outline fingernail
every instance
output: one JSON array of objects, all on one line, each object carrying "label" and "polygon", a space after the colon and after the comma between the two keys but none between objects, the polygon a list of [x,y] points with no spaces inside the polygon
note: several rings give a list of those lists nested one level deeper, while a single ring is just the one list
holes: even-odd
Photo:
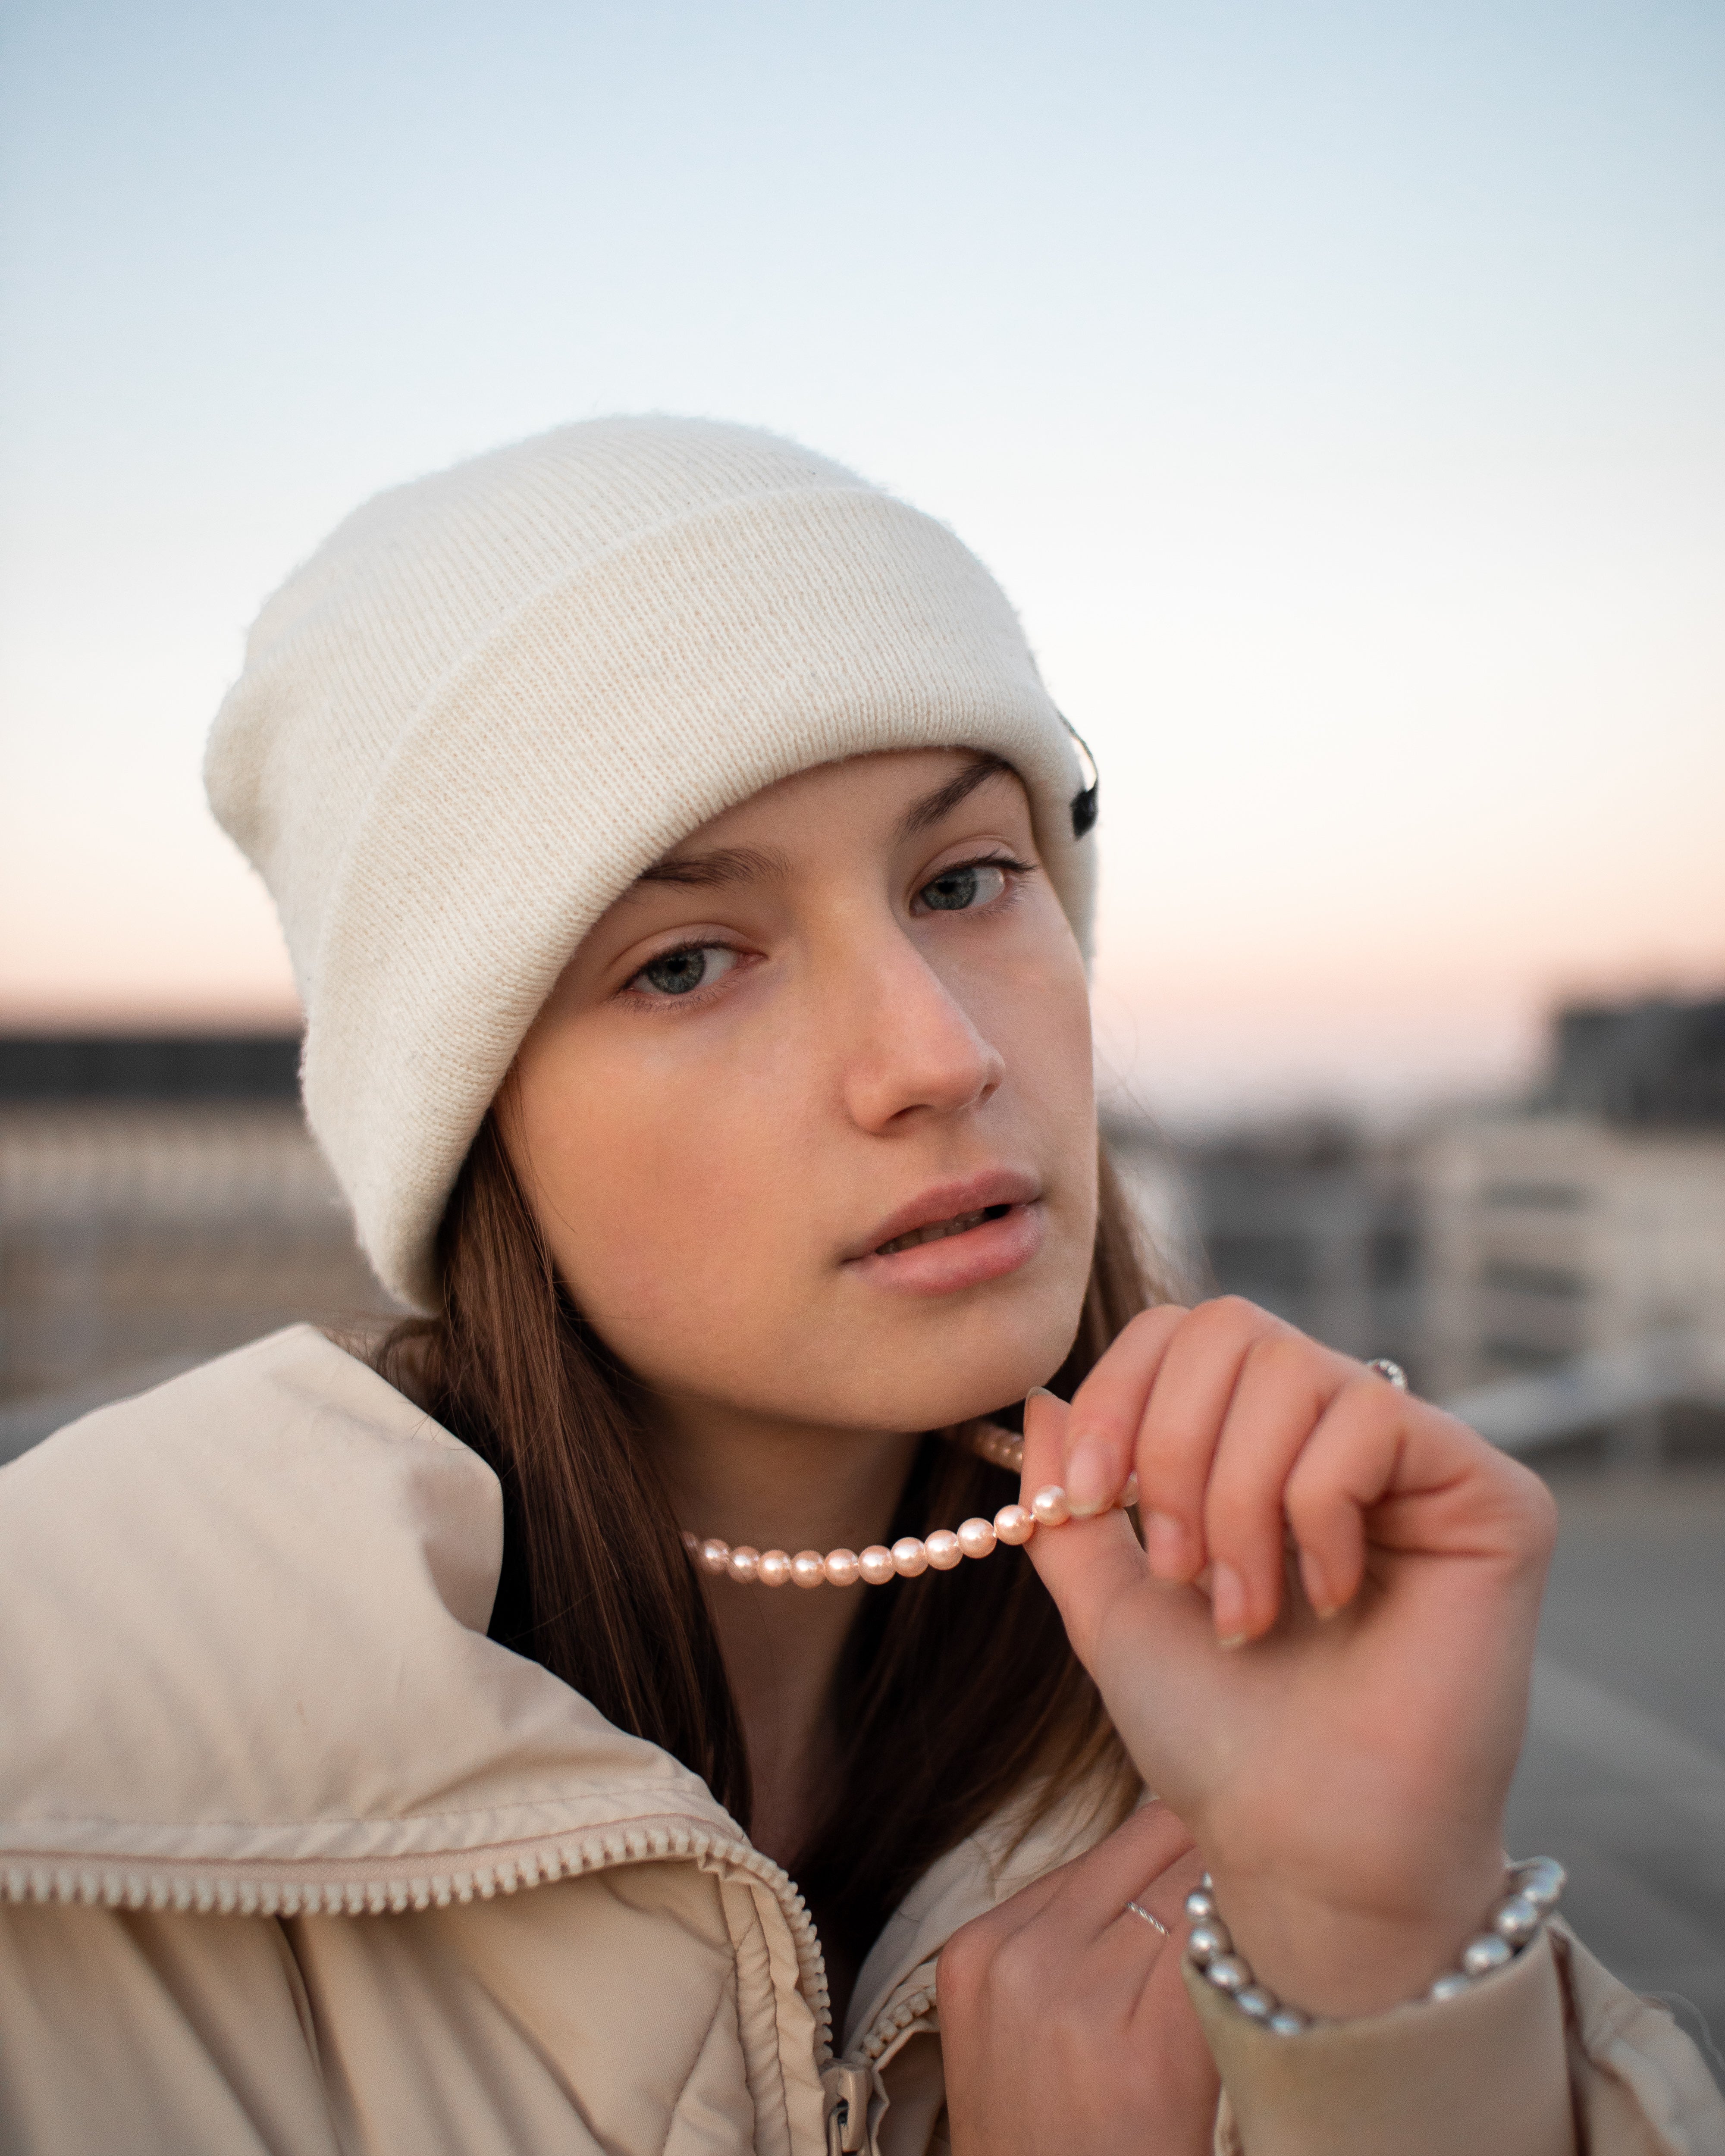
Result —
[{"label": "fingernail", "polygon": [[1302,1551],[1299,1558],[1302,1585],[1307,1599],[1316,1615],[1321,1620],[1327,1620],[1336,1614],[1338,1605],[1331,1598],[1321,1569],[1310,1553]]},{"label": "fingernail", "polygon": [[1041,1416],[1046,1416],[1046,1409],[1039,1404],[1048,1403],[1065,1408],[1065,1404],[1048,1387],[1038,1386],[1029,1389],[1025,1395],[1023,1412],[1024,1430],[1028,1435],[1033,1409]]},{"label": "fingernail", "polygon": [[1224,1648],[1235,1647],[1245,1641],[1248,1612],[1244,1582],[1234,1567],[1220,1560],[1213,1566],[1210,1588],[1214,1621],[1219,1645]]},{"label": "fingernail", "polygon": [[1075,1441],[1067,1458],[1065,1481],[1068,1501],[1073,1517],[1083,1518],[1098,1514],[1111,1506],[1117,1486],[1109,1447],[1096,1436],[1081,1436]]},{"label": "fingernail", "polygon": [[1169,1583],[1186,1581],[1190,1576],[1190,1559],[1185,1530],[1178,1518],[1154,1510],[1142,1519],[1146,1553],[1153,1574]]}]

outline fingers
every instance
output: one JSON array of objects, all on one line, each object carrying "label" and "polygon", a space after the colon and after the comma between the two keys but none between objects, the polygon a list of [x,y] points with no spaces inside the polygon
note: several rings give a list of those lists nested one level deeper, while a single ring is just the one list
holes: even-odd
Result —
[{"label": "fingers", "polygon": [[1205,1862],[1194,1845],[1183,1851],[1152,1879],[1142,1883],[1122,1906],[1114,1922],[1129,1951],[1134,1945],[1140,1953],[1151,1943],[1146,1933],[1175,1948],[1183,1943],[1189,1922],[1183,1906],[1188,1895],[1200,1884]]},{"label": "fingers", "polygon": [[[1074,1515],[1081,1517],[1113,1502],[1136,1466],[1145,1550],[1152,1570],[1165,1582],[1185,1584],[1195,1580],[1215,1557],[1209,1533],[1214,1502],[1228,1563],[1219,1578],[1224,1638],[1240,1633],[1272,1586],[1281,1563],[1280,1486],[1323,1404],[1308,1378],[1325,1353],[1281,1322],[1240,1298],[1230,1296],[1188,1311],[1170,1306],[1145,1314],[1128,1327],[1075,1396],[1065,1437],[1061,1477]],[[1219,1485],[1216,1477],[1219,1447],[1231,1431],[1235,1436]],[[1245,1401],[1236,1401],[1250,1372]]]},{"label": "fingers", "polygon": [[[1348,1451],[1356,1421],[1368,1447],[1394,1424],[1403,1399],[1391,1387],[1242,1299],[1226,1296],[1190,1311],[1168,1306],[1134,1320],[1079,1389],[1060,1434],[1059,1475],[1076,1517],[1114,1502],[1130,1473],[1137,1473],[1145,1563],[1164,1583],[1202,1584],[1209,1595],[1214,1636],[1230,1647],[1261,1636],[1275,1625],[1283,1602],[1287,1484],[1335,1399],[1352,1386],[1363,1405],[1337,1432],[1340,1449]],[[1327,1613],[1357,1589],[1363,1559],[1360,1507],[1341,1506],[1330,1486],[1314,1481],[1313,1517],[1322,1517],[1325,1540],[1310,1569]],[[1052,1546],[1075,1536],[1071,1526],[1033,1543],[1033,1553],[1071,1624],[1068,1599],[1086,1594],[1074,1564]],[[1025,1489],[1031,1496],[1047,1477],[1029,1431],[1059,1404],[1027,1416]],[[1101,1553],[1094,1543],[1084,1553],[1091,1566]],[[1351,1479],[1372,1480],[1368,1461]]]},{"label": "fingers", "polygon": [[[1069,1409],[1044,1393],[1027,1404],[1024,1499],[1055,1481],[1064,1486],[1073,1520],[1033,1538],[1029,1549],[1086,1664],[1109,1599],[1148,1572],[1167,1584],[1199,1585],[1209,1596],[1214,1636],[1227,1647],[1262,1637],[1276,1625],[1286,1604],[1287,1540],[1295,1543],[1306,1599],[1320,1615],[1330,1615],[1358,1594],[1369,1541],[1459,1551],[1469,1533],[1487,1533],[1512,1561],[1548,1543],[1550,1528],[1508,1465],[1453,1419],[1240,1298],[1222,1298],[1190,1311],[1168,1306],[1134,1319],[1086,1380]],[[1134,1471],[1138,1479],[1142,1551],[1111,1507]],[[1465,1493],[1446,1509],[1439,1495],[1451,1482]]]},{"label": "fingers", "polygon": [[[1157,1894],[1158,1882],[1183,1865],[1200,1868],[1191,1836],[1181,1820],[1153,1799],[1093,1849],[1029,1885],[968,1927],[962,1958],[990,1958],[1032,1925],[1044,1927],[1050,1952],[1057,1936],[1060,1953],[1088,1952],[1127,1909],[1127,1902],[1152,1896],[1178,1911],[1186,1887],[1177,1881],[1174,1895]],[[1156,1912],[1172,1933],[1174,1917],[1159,1907]]]},{"label": "fingers", "polygon": [[[1310,1353],[1312,1345],[1281,1321],[1238,1297],[1204,1305],[1187,1316],[1164,1351],[1141,1426],[1137,1455],[1146,1551],[1152,1571],[1166,1582],[1190,1583],[1215,1557],[1207,1536],[1208,1507],[1219,1447],[1230,1425],[1237,1432],[1254,1425],[1231,1415],[1236,1394],[1252,1359],[1281,1342]],[[1254,1409],[1261,1410],[1271,1390],[1260,1383],[1254,1390]]]},{"label": "fingers", "polygon": [[[1262,1636],[1274,1626],[1283,1607],[1288,1531],[1301,1548],[1304,1582],[1304,1538],[1287,1506],[1290,1483],[1344,1394],[1353,1404],[1333,1428],[1338,1457],[1363,1441],[1370,1455],[1343,1478],[1369,1484],[1404,1416],[1405,1398],[1377,1377],[1250,1305],[1228,1299],[1198,1311],[1168,1346],[1151,1398],[1137,1455],[1148,1563],[1159,1578],[1193,1579],[1204,1567],[1217,1641],[1229,1648]],[[1359,1505],[1338,1509],[1332,1486],[1322,1484],[1327,1494],[1317,1504],[1327,1539],[1311,1570],[1327,1615],[1356,1591],[1363,1567],[1363,1515]]]},{"label": "fingers", "polygon": [[1075,1517],[1090,1517],[1111,1506],[1131,1472],[1146,1407],[1165,1354],[1189,1313],[1179,1306],[1165,1306],[1140,1314],[1128,1323],[1075,1395],[1060,1476]]},{"label": "fingers", "polygon": [[1543,1481],[1441,1410],[1388,1390],[1363,1372],[1334,1396],[1291,1471],[1284,1495],[1285,1512],[1298,1546],[1302,1585],[1314,1609],[1323,1617],[1351,1603],[1363,1584],[1368,1547],[1476,1559],[1542,1578],[1555,1537],[1555,1506]]},{"label": "fingers", "polygon": [[[1031,1561],[1055,1602],[1079,1660],[1093,1671],[1096,1644],[1105,1614],[1117,1595],[1142,1582],[1145,1573],[1144,1556],[1126,1514],[1115,1509],[1091,1519],[1072,1519],[1054,1530],[1038,1529],[1026,1547]],[[1062,1481],[1065,1431],[1072,1411],[1053,1394],[1040,1391],[1026,1399],[1020,1502],[1029,1505],[1038,1491]]]},{"label": "fingers", "polygon": [[1319,1618],[1327,1618],[1351,1602],[1363,1582],[1366,1557],[1368,1513],[1394,1486],[1404,1429],[1398,1395],[1368,1375],[1343,1388],[1328,1405],[1287,1477],[1281,1503],[1298,1549],[1301,1583],[1308,1601]]},{"label": "fingers", "polygon": [[1142,1897],[1162,1875],[1194,1849],[1193,1839],[1183,1823],[1161,1802],[1152,1799],[1083,1856],[1065,1866],[1054,1876],[1060,1881],[1060,1917],[1073,1928],[1095,1937],[1114,1921],[1129,1900]]},{"label": "fingers", "polygon": [[1032,1541],[1031,1558],[1056,1599],[1081,1659],[1109,1597],[1149,1569],[1167,1584],[1202,1582],[1213,1596],[1212,1618],[1219,1638],[1234,1645],[1273,1624],[1280,1594],[1282,1484],[1322,1404],[1314,1377],[1319,1358],[1348,1368],[1277,1319],[1238,1298],[1225,1298],[1192,1311],[1165,1306],[1132,1322],[1081,1388],[1070,1409],[1044,1393],[1027,1403],[1024,1485],[1026,1502],[1050,1481],[1061,1480],[1071,1505],[1074,1478],[1087,1476],[1111,1505],[1137,1464],[1144,1536],[1142,1552],[1122,1529],[1119,1513],[1072,1522]]},{"label": "fingers", "polygon": [[[1210,1563],[1209,1589],[1216,1635],[1223,1646],[1235,1646],[1266,1633],[1276,1621],[1283,1597],[1289,1479],[1324,1424],[1332,1399],[1347,1388],[1346,1370],[1301,1336],[1286,1328],[1260,1336],[1245,1352],[1215,1440],[1207,1485],[1200,1493],[1203,1545]],[[1393,1403],[1398,1398],[1380,1378],[1363,1381]]]},{"label": "fingers", "polygon": [[[1181,1825],[1158,1805],[1149,1805],[1093,1851],[954,1933],[939,1955],[937,1975],[947,2097],[955,2148],[988,2151],[1142,2148],[1147,2129],[1158,2150],[1195,2155],[1211,2148],[1219,2087],[1213,2062],[1184,1988],[1179,1951],[1183,1897],[1202,1866]],[[1126,1907],[1130,1900],[1154,1909],[1161,1922],[1153,1927]]]}]

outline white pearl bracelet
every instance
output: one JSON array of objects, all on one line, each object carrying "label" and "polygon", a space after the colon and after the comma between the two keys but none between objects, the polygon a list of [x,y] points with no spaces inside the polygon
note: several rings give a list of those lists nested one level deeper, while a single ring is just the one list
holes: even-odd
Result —
[{"label": "white pearl bracelet", "polygon": [[[1493,1909],[1486,1929],[1468,1942],[1462,1952],[1459,1969],[1440,1976],[1424,1995],[1425,2001],[1447,2000],[1470,1989],[1476,1980],[1507,1964],[1537,1938],[1561,1893],[1567,1875],[1556,1860],[1542,1856],[1509,1867],[1512,1889]],[[1320,2021],[1280,2001],[1256,1979],[1248,1964],[1235,1951],[1231,1936],[1219,1916],[1208,1872],[1199,1888],[1187,1897],[1185,1910],[1194,1926],[1187,1942],[1188,1956],[1212,1986],[1230,1998],[1239,2010],[1277,2035],[1296,2035]]]},{"label": "white pearl bracelet", "polygon": [[[859,1553],[846,1548],[796,1553],[730,1545],[720,1538],[683,1534],[685,1548],[704,1570],[738,1582],[777,1587],[790,1583],[809,1590],[825,1584],[845,1588],[860,1581],[878,1586],[896,1578],[915,1578],[929,1569],[949,1571],[967,1557],[980,1560],[1000,1544],[1023,1545],[1039,1527],[1059,1527],[1071,1517],[1062,1487],[1051,1484],[1036,1492],[1029,1508],[1015,1503],[1002,1507],[991,1520],[979,1517],[963,1521],[957,1530],[938,1529],[926,1537],[904,1537],[891,1547],[874,1544]],[[964,1429],[962,1440],[978,1456],[1010,1472],[1021,1472],[1023,1440],[995,1424],[978,1423]],[[1138,1502],[1137,1481],[1134,1474],[1115,1501],[1118,1508],[1129,1509]]]}]

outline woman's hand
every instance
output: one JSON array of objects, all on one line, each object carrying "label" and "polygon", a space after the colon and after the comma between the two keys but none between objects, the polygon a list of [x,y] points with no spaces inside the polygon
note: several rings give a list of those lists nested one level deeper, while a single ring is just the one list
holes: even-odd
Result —
[{"label": "woman's hand", "polygon": [[[1455,1958],[1501,1890],[1502,1810],[1522,1735],[1538,1601],[1555,1524],[1544,1486],[1453,1419],[1239,1298],[1194,1308],[1161,1307],[1132,1321],[1066,1406],[1044,1393],[1027,1404],[1024,1495],[1060,1482],[1080,1518],[1033,1537],[1029,1551],[1140,1771],[1194,1831],[1236,1944],[1263,1983],[1302,2010],[1337,2015],[1377,2011],[1417,1995]],[[1145,1547],[1111,1503],[1137,1470]]]},{"label": "woman's hand", "polygon": [[[940,1957],[937,1986],[947,2097],[955,2156],[1045,2156],[1062,2149],[1106,2156],[1209,2156],[1219,2090],[1216,2071],[1179,1974],[1182,1904],[1203,1867],[1183,1824],[1159,1804],[1147,1806],[1096,1848],[957,1932]],[[1126,1906],[1132,1900],[1156,1917],[1170,1937]]]}]

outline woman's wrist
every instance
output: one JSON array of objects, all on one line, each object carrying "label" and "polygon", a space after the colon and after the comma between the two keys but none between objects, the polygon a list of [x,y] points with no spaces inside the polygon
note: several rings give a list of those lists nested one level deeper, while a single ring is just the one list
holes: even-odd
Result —
[{"label": "woman's wrist", "polygon": [[1312,2017],[1343,2019],[1381,2013],[1425,1995],[1435,1979],[1459,1966],[1462,1953],[1506,1892],[1504,1860],[1495,1847],[1443,1867],[1437,1876],[1407,1882],[1407,1892],[1364,1892],[1357,1881],[1317,1886],[1271,1873],[1239,1872],[1214,1865],[1214,1900],[1224,1919],[1230,1948],[1247,1963],[1258,1985]]}]

